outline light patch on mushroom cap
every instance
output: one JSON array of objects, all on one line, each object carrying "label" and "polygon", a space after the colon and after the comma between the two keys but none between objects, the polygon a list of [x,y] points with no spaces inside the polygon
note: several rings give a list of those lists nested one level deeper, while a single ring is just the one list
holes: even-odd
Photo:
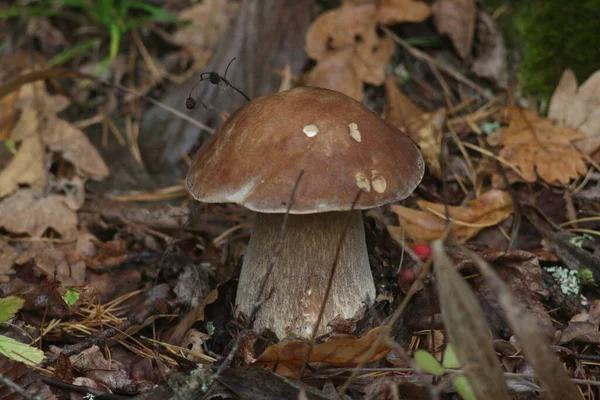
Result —
[{"label": "light patch on mushroom cap", "polygon": [[372,172],[372,186],[374,191],[378,193],[384,193],[387,187],[387,182],[385,178],[383,176],[379,175],[378,171],[374,170]]},{"label": "light patch on mushroom cap", "polygon": [[311,124],[303,127],[302,131],[306,134],[307,137],[314,137],[319,131],[317,126],[313,124]]},{"label": "light patch on mushroom cap", "polygon": [[350,131],[350,136],[355,140],[360,143],[361,141],[361,134],[359,130],[358,131],[358,126],[355,122],[348,124]]},{"label": "light patch on mushroom cap", "polygon": [[367,192],[371,192],[371,185],[368,178],[367,177],[364,173],[360,172],[359,172],[355,174],[355,178],[357,186],[361,189]]}]

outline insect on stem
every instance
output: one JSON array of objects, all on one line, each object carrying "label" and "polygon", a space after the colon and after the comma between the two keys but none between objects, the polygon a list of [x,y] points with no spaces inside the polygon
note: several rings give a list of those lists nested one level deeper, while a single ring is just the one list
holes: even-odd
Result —
[{"label": "insect on stem", "polygon": [[[211,84],[216,85],[224,85],[231,88],[246,99],[248,102],[250,99],[248,96],[226,79],[227,72],[232,63],[236,58],[234,57],[228,64],[226,68],[223,76],[219,75],[217,72],[213,71],[204,72],[200,74],[200,78],[192,88],[186,100],[186,108],[192,109],[196,106],[197,102],[193,97],[192,99],[192,94],[196,87],[203,81],[208,80]],[[205,109],[209,109],[204,103],[200,102],[200,103]]]}]

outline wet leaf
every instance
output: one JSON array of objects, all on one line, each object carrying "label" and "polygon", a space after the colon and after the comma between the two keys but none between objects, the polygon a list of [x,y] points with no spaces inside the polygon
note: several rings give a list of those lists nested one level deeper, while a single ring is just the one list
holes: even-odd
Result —
[{"label": "wet leaf", "polygon": [[16,313],[20,310],[24,303],[24,299],[14,296],[9,296],[4,298],[0,299],[0,323],[5,322],[9,320],[14,317]]},{"label": "wet leaf", "polygon": [[385,85],[387,95],[386,112],[385,119],[403,131],[409,134],[419,145],[425,161],[433,174],[437,177],[441,177],[440,157],[443,132],[443,125],[445,121],[445,109],[440,109],[434,112],[425,112],[422,110],[400,91],[394,79],[390,77],[386,81]]},{"label": "wet leaf", "polygon": [[[482,194],[479,198],[469,201],[464,207],[448,206],[450,218],[454,221],[451,232],[453,239],[460,243],[464,243],[486,227],[494,226],[510,216],[513,211],[512,200],[508,192],[497,190],[491,190]],[[391,207],[393,212],[399,216],[400,227],[391,226],[387,227],[394,240],[402,241],[402,229],[405,236],[413,239],[418,242],[428,242],[442,237],[446,229],[445,210],[445,205],[436,203],[420,200],[416,203],[422,211],[412,209],[402,206],[395,205]]]},{"label": "wet leaf", "polygon": [[576,146],[583,151],[587,153],[593,153],[600,145],[600,70],[593,74],[582,85],[578,87],[575,75],[572,70],[565,70],[559,83],[551,99],[549,106],[548,118],[555,119],[559,125],[579,129],[586,137],[576,142]]},{"label": "wet leaf", "polygon": [[[309,362],[316,362],[345,367],[352,367],[364,360],[365,355],[381,333],[381,327],[377,327],[366,333],[363,337],[359,338],[349,335],[333,335],[326,342],[314,345]],[[299,371],[308,347],[307,342],[300,340],[294,340],[269,346],[260,356],[254,364],[272,366],[278,363],[283,369],[278,372],[288,376],[295,376]],[[381,359],[389,352],[390,348],[386,344],[381,344],[373,356],[367,362],[372,362]]]},{"label": "wet leaf", "polygon": [[578,130],[572,128],[557,126],[552,120],[544,118],[533,112],[512,106],[505,109],[505,118],[509,125],[505,128],[499,129],[487,138],[491,145],[502,144],[503,147],[499,155],[520,169],[522,179],[528,182],[535,182],[538,177],[550,184],[566,184],[572,179],[576,179],[587,171],[585,162],[577,150],[572,146],[572,142],[582,138],[583,134]]},{"label": "wet leaf", "polygon": [[452,41],[457,52],[461,58],[465,59],[470,56],[472,43],[474,35],[476,18],[476,10],[474,0],[437,0],[432,7],[433,19],[437,29],[440,33],[448,35]]}]

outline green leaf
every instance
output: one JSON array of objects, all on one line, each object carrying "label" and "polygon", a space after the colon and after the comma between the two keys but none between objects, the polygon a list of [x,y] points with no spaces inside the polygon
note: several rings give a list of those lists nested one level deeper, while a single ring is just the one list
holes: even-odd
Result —
[{"label": "green leaf", "polygon": [[445,370],[442,366],[429,352],[422,350],[417,350],[414,355],[414,359],[419,368],[420,368],[425,372],[438,376],[442,376],[445,372]]},{"label": "green leaf", "polygon": [[[460,395],[466,400],[477,400],[475,396],[472,391],[471,387],[467,380],[465,376],[454,376],[452,379],[452,383]],[[444,352],[443,363],[444,367],[449,368],[460,368],[461,366],[453,347],[450,343],[449,343]]]},{"label": "green leaf", "polygon": [[16,154],[17,151],[15,141],[12,139],[7,139],[3,141],[3,142],[8,151],[12,153],[12,154]]},{"label": "green leaf", "polygon": [[80,296],[80,293],[76,291],[71,289],[67,289],[65,294],[61,297],[65,302],[67,305],[72,306],[76,303]]},{"label": "green leaf", "polygon": [[5,336],[0,336],[0,353],[13,360],[21,362],[30,365],[37,365],[45,358],[44,353],[40,350],[34,347],[27,345]]},{"label": "green leaf", "polygon": [[457,376],[452,378],[452,382],[457,391],[464,400],[477,400],[465,376]]},{"label": "green leaf", "polygon": [[109,26],[110,38],[110,44],[109,57],[111,60],[115,58],[118,54],[119,47],[121,38],[121,33],[119,28],[117,24],[112,24]]},{"label": "green leaf", "polygon": [[14,317],[17,312],[21,309],[24,303],[24,299],[14,296],[10,296],[0,299],[0,323],[8,320]]},{"label": "green leaf", "polygon": [[69,61],[76,56],[83,53],[90,48],[96,46],[101,40],[97,38],[93,38],[85,41],[80,42],[76,44],[72,47],[68,48],[51,58],[48,62],[49,66],[59,66]]},{"label": "green leaf", "polygon": [[448,344],[444,352],[443,362],[443,366],[446,368],[460,368],[460,363],[457,357],[453,347],[452,344]]}]

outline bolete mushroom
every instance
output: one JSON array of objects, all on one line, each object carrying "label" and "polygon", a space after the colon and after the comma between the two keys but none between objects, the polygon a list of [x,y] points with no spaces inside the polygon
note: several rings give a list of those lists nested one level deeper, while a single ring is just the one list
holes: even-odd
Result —
[{"label": "bolete mushroom", "polygon": [[[366,306],[373,302],[376,292],[368,258],[361,211],[407,197],[421,181],[424,171],[424,164],[420,151],[411,138],[348,96],[331,90],[312,87],[301,87],[253,99],[231,115],[197,153],[187,176],[187,188],[196,199],[205,202],[234,202],[257,212],[239,280],[236,302],[238,311],[249,315],[254,307],[260,283],[266,272],[280,237],[280,229],[292,190],[300,173],[305,171],[295,193],[282,248],[267,284],[266,293],[273,289],[271,296],[262,304],[253,326],[258,332],[269,329],[281,339],[291,335],[310,337],[322,303],[337,246],[348,218],[350,222],[343,242],[331,291],[318,334],[326,333],[331,329],[327,324],[337,317],[346,318],[359,317]],[[363,190],[354,210],[350,211],[359,190]]]}]

